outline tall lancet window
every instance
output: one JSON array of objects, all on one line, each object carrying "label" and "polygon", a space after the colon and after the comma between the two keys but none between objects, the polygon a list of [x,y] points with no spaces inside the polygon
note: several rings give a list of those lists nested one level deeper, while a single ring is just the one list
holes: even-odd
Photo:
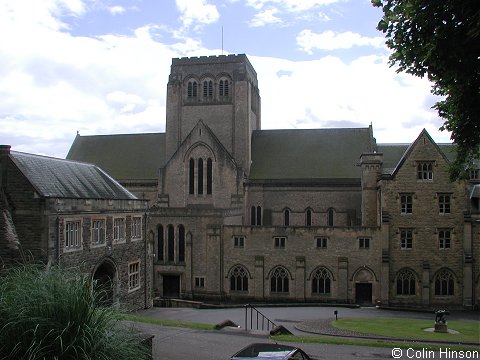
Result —
[{"label": "tall lancet window", "polygon": [[194,171],[195,163],[193,159],[190,159],[189,162],[189,194],[194,194]]},{"label": "tall lancet window", "polygon": [[198,180],[198,194],[203,194],[203,159],[199,158],[201,159],[198,159],[198,174],[197,172]]},{"label": "tall lancet window", "polygon": [[213,165],[212,160],[213,159],[209,158],[207,160],[207,194],[212,194],[212,189],[213,171]]}]

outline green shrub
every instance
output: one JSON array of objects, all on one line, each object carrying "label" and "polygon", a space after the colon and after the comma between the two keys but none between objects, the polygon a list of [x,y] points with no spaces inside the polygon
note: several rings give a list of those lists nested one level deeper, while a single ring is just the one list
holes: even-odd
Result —
[{"label": "green shrub", "polygon": [[46,268],[30,266],[10,269],[0,276],[0,359],[63,359],[102,359],[147,359],[147,348],[140,343],[139,336],[120,321],[117,311],[111,307],[98,306],[102,294],[94,290],[94,284],[89,276],[82,274],[76,269],[61,269],[57,267]]}]

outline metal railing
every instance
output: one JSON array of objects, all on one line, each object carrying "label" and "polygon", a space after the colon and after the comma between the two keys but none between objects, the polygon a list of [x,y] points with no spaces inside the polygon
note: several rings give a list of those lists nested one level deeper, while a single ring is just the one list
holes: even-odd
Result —
[{"label": "metal railing", "polygon": [[[275,323],[268,318],[256,308],[250,304],[245,304],[245,331],[252,330],[265,330],[269,331],[277,326]],[[261,329],[260,327],[261,324]]]}]

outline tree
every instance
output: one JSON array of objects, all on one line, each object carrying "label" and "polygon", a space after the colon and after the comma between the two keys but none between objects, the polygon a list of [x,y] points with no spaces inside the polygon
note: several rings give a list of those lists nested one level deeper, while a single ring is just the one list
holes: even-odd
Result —
[{"label": "tree", "polygon": [[372,0],[372,5],[383,8],[383,16],[376,28],[383,32],[387,39],[386,44],[393,52],[390,56],[390,64],[399,66],[397,72],[405,72],[421,77],[427,76],[429,80],[433,82],[432,93],[442,96],[442,100],[436,103],[434,107],[444,122],[440,129],[451,131],[451,138],[457,149],[457,157],[451,168],[451,179],[457,179],[463,176],[467,167],[480,157],[480,1],[474,0]]}]

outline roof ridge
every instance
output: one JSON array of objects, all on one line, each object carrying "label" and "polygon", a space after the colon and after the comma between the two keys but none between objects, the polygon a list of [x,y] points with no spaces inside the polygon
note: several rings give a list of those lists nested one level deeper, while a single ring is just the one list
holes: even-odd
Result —
[{"label": "roof ridge", "polygon": [[167,133],[163,132],[144,132],[140,133],[125,133],[105,134],[86,135],[82,135],[78,134],[78,137],[82,138],[93,137],[99,137],[118,136],[135,136],[154,135],[164,135]]},{"label": "roof ridge", "polygon": [[92,163],[69,159],[60,158],[52,156],[45,155],[39,154],[35,154],[18,151],[11,151],[10,155],[13,155],[17,154],[30,157],[34,157],[41,158],[54,161],[58,161],[62,162],[78,164],[89,166],[98,167],[98,166]]}]

